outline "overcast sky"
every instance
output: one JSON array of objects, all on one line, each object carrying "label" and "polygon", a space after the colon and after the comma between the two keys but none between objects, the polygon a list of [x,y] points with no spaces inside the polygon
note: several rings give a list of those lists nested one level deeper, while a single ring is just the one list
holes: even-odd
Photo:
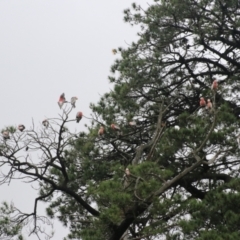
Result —
[{"label": "overcast sky", "polygon": [[[10,125],[16,126],[22,122],[28,129],[33,118],[37,125],[46,117],[56,117],[60,110],[57,103],[60,94],[64,92],[68,101],[73,96],[78,96],[77,110],[82,111],[87,117],[91,113],[89,107],[90,102],[97,102],[100,96],[112,88],[107,78],[110,72],[110,67],[118,56],[112,54],[112,49],[120,46],[127,47],[127,43],[137,40],[136,32],[138,30],[123,22],[123,10],[131,6],[132,1],[126,0],[91,1],[81,0],[1,0],[0,4],[0,70],[1,92],[0,96],[1,108],[0,129]],[[1,186],[0,201],[13,201],[15,206],[26,212],[32,212],[36,193],[30,186],[14,180],[10,185]],[[66,235],[67,231],[57,223],[53,240],[60,240]],[[145,8],[153,0],[136,0]],[[80,124],[75,127],[80,131],[87,122],[85,118]],[[28,237],[24,233],[27,240],[37,239],[32,236]],[[39,211],[44,212],[42,206]]]}]

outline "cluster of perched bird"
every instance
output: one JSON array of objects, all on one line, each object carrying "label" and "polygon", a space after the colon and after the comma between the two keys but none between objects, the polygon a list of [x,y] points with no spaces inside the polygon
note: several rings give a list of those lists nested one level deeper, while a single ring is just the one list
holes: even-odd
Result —
[{"label": "cluster of perched bird", "polygon": [[[64,92],[59,96],[58,104],[61,110],[63,106],[66,102],[67,103]],[[3,130],[2,133],[3,139],[6,140],[10,139],[10,134],[8,130]],[[111,129],[112,129],[118,133],[119,135],[121,134],[121,130],[119,126],[115,124],[111,124]],[[79,123],[83,116],[83,114],[80,110],[76,115],[76,122]],[[70,102],[73,108],[77,107],[76,106],[76,101],[79,99],[76,97],[72,97]],[[101,126],[98,132],[98,136],[103,136],[105,132],[105,130],[104,126]],[[49,122],[48,119],[44,119],[42,122],[42,125],[46,128],[50,127],[49,126]],[[18,126],[18,130],[22,132],[23,130],[24,132],[25,127],[23,124],[19,124]],[[129,125],[133,127],[136,126],[136,122],[134,121],[130,122],[129,121]]]},{"label": "cluster of perched bird", "polygon": [[[67,103],[65,96],[65,95],[63,92],[60,96],[58,103],[58,104],[60,108],[61,109],[64,103]],[[82,118],[83,117],[83,113],[81,112],[77,112],[76,117],[76,122],[79,123],[79,122]],[[75,103],[76,105],[76,101],[79,99],[76,97],[72,97],[70,102],[73,108],[74,108],[76,107]]]},{"label": "cluster of perched bird", "polygon": [[[205,97],[200,97],[200,107],[206,107],[206,109],[211,110],[213,106],[212,105],[211,99],[207,99],[207,103],[204,98]],[[64,92],[63,94],[62,92],[58,101],[58,104],[60,108],[61,109],[65,103],[67,103]],[[117,132],[118,135],[121,135],[121,128],[116,124],[112,123],[110,126],[113,131]],[[213,79],[213,84],[212,82],[211,88],[213,91],[217,91],[218,87],[218,81],[215,79]],[[10,135],[8,130],[5,130],[1,132],[4,140],[10,139]],[[105,129],[103,125],[99,128],[98,132],[98,136],[101,137],[105,134]],[[83,116],[83,113],[79,111],[76,115],[76,122],[79,123]],[[72,97],[70,102],[73,108],[77,107],[76,106],[76,101],[79,99],[76,97]],[[42,121],[42,125],[46,128],[48,128],[50,122],[46,119]],[[18,125],[18,130],[22,132],[23,130],[24,132],[25,127],[22,123]],[[125,177],[129,177],[131,174],[128,168],[126,168],[125,171]],[[132,121],[127,124],[132,127],[136,127],[137,123],[134,121]],[[114,54],[118,53],[117,52],[114,48],[113,53]],[[240,139],[239,141],[239,146],[240,144]]]},{"label": "cluster of perched bird", "polygon": [[[211,110],[213,106],[212,107],[212,103],[210,99],[207,100],[207,103],[204,98],[205,97],[201,97],[200,100],[199,105],[200,103],[200,107],[205,107],[209,110]],[[121,135],[121,128],[117,125],[113,123],[112,123],[110,127],[120,135]],[[218,83],[217,79],[213,79],[213,82],[211,88],[213,91],[217,91],[218,87]],[[98,131],[98,136],[103,136],[105,132],[105,130],[104,126],[101,126]],[[136,122],[134,121],[130,122],[129,123],[130,126],[134,127],[136,126]],[[115,53],[114,49],[113,52],[114,53]]]},{"label": "cluster of perched bird", "polygon": [[[64,92],[60,96],[59,101],[58,99],[58,104],[60,108],[61,109],[65,102],[66,103],[67,103]],[[10,132],[8,130],[4,130],[3,132],[2,130],[2,136],[4,140],[6,140],[10,139]],[[83,113],[79,111],[76,115],[76,122],[79,123],[83,116]],[[70,102],[73,108],[77,107],[76,106],[76,101],[79,99],[76,97],[72,97]],[[46,128],[48,128],[49,124],[49,121],[46,119],[42,121],[42,125]],[[25,126],[23,124],[19,124],[17,129],[22,132],[23,130],[24,132]]]},{"label": "cluster of perched bird", "polygon": [[[117,125],[113,123],[110,125],[110,126],[113,131],[117,132],[118,135],[121,135],[121,127],[120,129],[119,125]],[[98,136],[100,137],[104,135],[105,131],[105,130],[104,126],[100,126],[99,130],[98,131]],[[132,121],[128,123],[130,125],[128,126],[135,127],[136,127],[137,123],[134,121]]]},{"label": "cluster of perched bird", "polygon": [[[204,98],[205,97],[201,97],[200,100],[199,104],[201,108],[202,107],[205,107],[209,110],[211,110],[213,106],[211,100],[209,99],[207,99],[207,103]],[[218,87],[218,83],[217,79],[214,79],[212,85],[211,84],[211,88],[213,91],[217,91]]]},{"label": "cluster of perched bird", "polygon": [[[10,134],[8,130],[4,130],[3,132],[2,130],[2,135],[4,140],[10,139]],[[26,127],[22,124],[19,124],[18,126],[18,130],[22,132],[25,128]]]},{"label": "cluster of perched bird", "polygon": [[[62,93],[59,98],[58,103],[58,104],[60,108],[61,109],[65,102],[66,104],[67,102],[65,96],[65,95],[66,94]],[[76,118],[76,122],[79,123],[83,116],[83,113],[79,111],[78,113],[77,111]],[[73,108],[77,107],[76,106],[76,101],[79,99],[76,97],[72,97],[70,102]],[[48,128],[49,124],[49,121],[46,119],[42,121],[42,125],[47,128]]]},{"label": "cluster of perched bird", "polygon": [[[213,106],[212,107],[212,103],[210,99],[207,99],[207,103],[204,98],[205,97],[201,97],[199,103],[200,107],[205,107],[209,110],[211,110]],[[61,109],[65,103],[67,103],[64,92],[59,96],[58,104],[60,108]],[[111,127],[111,129],[115,131],[120,135],[121,135],[121,128],[116,124],[112,123],[110,127]],[[4,140],[10,139],[10,135],[8,130],[5,130],[1,132]],[[213,79],[213,82],[211,88],[213,91],[217,91],[218,87],[218,83],[217,79]],[[76,122],[79,123],[83,116],[83,114],[80,110],[76,115]],[[76,101],[79,99],[76,97],[72,97],[70,102],[73,108],[77,107],[76,106]],[[99,130],[98,131],[98,136],[103,136],[105,132],[105,130],[104,126],[100,126]],[[49,124],[49,121],[46,119],[42,121],[42,125],[47,128],[48,128]],[[22,124],[21,124],[19,125],[18,126],[18,130],[22,132],[25,128],[26,127]],[[136,123],[135,121],[131,121],[130,123],[129,121],[129,126],[134,127],[136,127]],[[116,53],[115,50],[114,53]]]}]

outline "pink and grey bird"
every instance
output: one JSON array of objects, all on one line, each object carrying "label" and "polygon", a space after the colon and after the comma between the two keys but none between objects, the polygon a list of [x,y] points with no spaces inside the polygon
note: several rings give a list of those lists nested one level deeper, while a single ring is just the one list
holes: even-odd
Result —
[{"label": "pink and grey bird", "polygon": [[9,131],[6,130],[2,132],[3,139],[5,140],[10,139]]},{"label": "pink and grey bird", "polygon": [[121,130],[119,126],[115,124],[111,124],[111,128],[116,131],[120,131]]},{"label": "pink and grey bird", "polygon": [[98,135],[99,137],[104,135],[105,130],[103,126],[101,126],[98,131]]},{"label": "pink and grey bird", "polygon": [[76,101],[79,99],[76,97],[72,97],[71,100],[71,104],[74,109],[76,106],[75,107]]},{"label": "pink and grey bird", "polygon": [[66,102],[65,95],[63,92],[60,96],[58,103],[58,104],[60,108],[60,110],[65,102]]},{"label": "pink and grey bird", "polygon": [[76,117],[76,122],[79,123],[82,118],[83,114],[82,112],[77,112]]},{"label": "pink and grey bird", "polygon": [[18,126],[18,130],[22,132],[25,128],[26,127],[22,124],[19,124]]},{"label": "pink and grey bird", "polygon": [[49,124],[49,121],[46,119],[42,121],[42,125],[47,128],[48,128]]},{"label": "pink and grey bird", "polygon": [[212,108],[212,104],[210,99],[208,99],[207,102],[207,109],[211,110]]},{"label": "pink and grey bird", "polygon": [[130,176],[131,173],[130,172],[128,168],[126,168],[125,171],[126,176]]},{"label": "pink and grey bird", "polygon": [[135,121],[131,121],[130,123],[129,121],[129,125],[132,127],[136,127],[136,125],[137,125]]},{"label": "pink and grey bird", "polygon": [[202,107],[206,106],[206,102],[204,98],[202,96],[200,99],[199,105],[200,103],[200,107]]},{"label": "pink and grey bird", "polygon": [[214,79],[212,84],[211,89],[215,91],[218,89],[218,81],[215,79]]}]

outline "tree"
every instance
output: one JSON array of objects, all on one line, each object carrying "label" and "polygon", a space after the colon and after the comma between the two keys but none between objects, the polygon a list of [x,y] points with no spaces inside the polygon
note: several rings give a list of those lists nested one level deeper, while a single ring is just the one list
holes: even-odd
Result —
[{"label": "tree", "polygon": [[[13,240],[11,239],[23,240],[23,238],[21,234],[20,233],[21,227],[22,229],[22,224],[15,219],[14,218],[12,215],[13,214],[15,209],[14,208],[13,204],[10,205],[5,202],[4,202],[0,208],[0,239],[3,240]],[[14,221],[11,220],[14,219]]]},{"label": "tree", "polygon": [[[132,5],[133,10],[125,10],[125,21],[140,25],[139,40],[131,44],[127,49],[119,48],[120,57],[111,68],[110,82],[114,83],[114,89],[103,96],[97,104],[91,104],[93,115],[87,132],[76,133],[72,134],[67,127],[72,107],[65,106],[60,119],[49,119],[50,125],[48,129],[35,130],[35,128],[19,133],[13,130],[9,140],[3,141],[1,153],[1,163],[9,165],[11,170],[5,177],[5,182],[19,172],[33,181],[39,182],[41,189],[35,203],[34,211],[29,216],[37,217],[37,202],[41,200],[49,203],[47,210],[49,217],[57,216],[70,230],[69,239],[136,239],[238,239],[240,235],[239,228],[239,146],[237,141],[239,133],[239,86],[240,12],[238,0],[161,0],[145,10],[135,4]],[[40,160],[29,162],[33,151],[42,152]],[[213,105],[200,106],[200,96]],[[214,78],[218,79],[218,89],[210,89]],[[21,158],[19,154],[28,145],[27,156]],[[97,135],[101,125],[105,133]],[[37,232],[37,220],[33,231]]]}]

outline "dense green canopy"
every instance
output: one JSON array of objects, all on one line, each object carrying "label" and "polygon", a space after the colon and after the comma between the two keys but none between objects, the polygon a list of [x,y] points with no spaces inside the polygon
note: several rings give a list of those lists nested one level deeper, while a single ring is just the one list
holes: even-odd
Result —
[{"label": "dense green canopy", "polygon": [[[238,0],[158,0],[146,10],[136,4],[132,4],[132,9],[125,11],[125,21],[131,24],[140,26],[139,40],[133,43],[126,49],[121,48],[117,49],[118,58],[111,68],[110,82],[114,84],[113,90],[105,94],[97,104],[92,104],[93,118],[89,124],[87,133],[71,134],[67,128],[69,113],[72,109],[67,107],[60,120],[50,119],[50,127],[39,132],[32,130],[25,133],[18,133],[12,130],[12,135],[18,136],[2,143],[1,162],[10,165],[12,171],[8,178],[19,172],[40,183],[41,189],[39,199],[50,203],[47,212],[50,217],[58,217],[70,230],[69,239],[97,240],[102,239],[116,240],[124,239],[238,239],[240,235],[239,227],[240,217],[240,191],[239,169],[240,165],[238,137],[240,106],[239,102],[240,44],[240,8]],[[36,150],[42,152],[41,159],[37,164],[19,158],[19,153],[28,144],[30,153]],[[199,107],[200,96],[211,102],[213,106]],[[218,89],[210,89],[214,78],[218,80]],[[98,135],[99,126],[104,126],[104,135]],[[111,129],[111,124],[117,124],[121,130]],[[128,122],[136,122],[133,126]],[[33,217],[38,213],[34,210]],[[128,167],[130,174],[125,171]]]}]

